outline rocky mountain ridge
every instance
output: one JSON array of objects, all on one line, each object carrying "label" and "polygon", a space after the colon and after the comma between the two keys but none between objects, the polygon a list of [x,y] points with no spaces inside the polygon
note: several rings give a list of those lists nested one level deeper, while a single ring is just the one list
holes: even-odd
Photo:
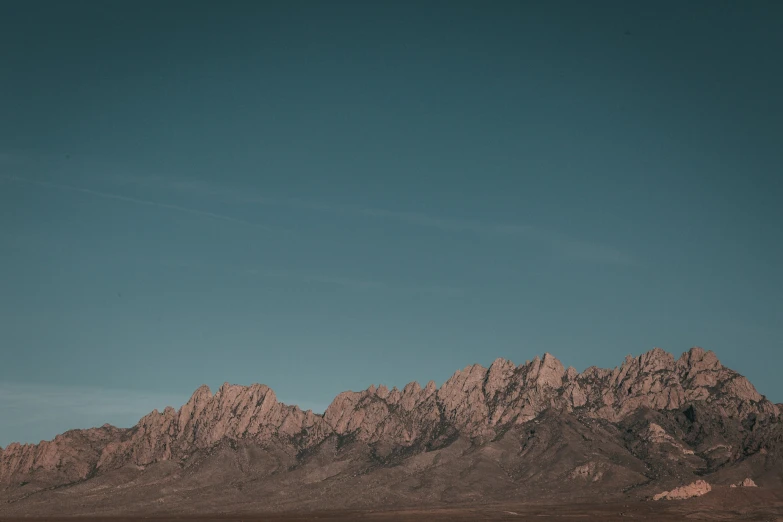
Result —
[{"label": "rocky mountain ridge", "polygon": [[[322,415],[280,403],[271,389],[259,384],[248,386],[224,384],[214,394],[204,385],[178,410],[153,411],[128,430],[110,426],[70,431],[36,445],[11,444],[0,451],[0,483],[11,497],[25,488],[32,493],[80,483],[125,469],[143,470],[168,463],[184,470],[192,460],[224,448],[253,447],[280,452],[291,470],[332,444],[335,454],[321,467],[335,466],[334,457],[344,447],[363,448],[362,458],[384,466],[393,466],[464,443],[472,452],[502,443],[507,432],[518,434],[528,431],[528,440],[543,436],[527,426],[544,422],[549,426],[570,419],[597,432],[643,464],[618,464],[619,454],[605,460],[589,460],[562,472],[573,479],[588,478],[597,482],[611,476],[627,474],[627,481],[643,483],[650,474],[650,462],[661,460],[660,476],[673,477],[679,472],[671,471],[671,456],[689,461],[694,473],[719,472],[721,468],[754,455],[777,454],[783,443],[778,439],[780,408],[758,393],[746,378],[722,365],[713,352],[694,347],[677,359],[658,347],[637,357],[628,356],[616,369],[589,368],[579,373],[548,354],[519,365],[497,358],[488,369],[476,364],[457,372],[439,388],[431,380],[424,388],[414,381],[402,389],[371,386],[362,392],[343,392],[336,397]],[[522,458],[531,445],[522,437],[513,443],[522,445],[516,457]],[[604,455],[621,449],[601,450]],[[588,442],[593,435],[581,435]],[[547,415],[557,411],[557,419]]]}]

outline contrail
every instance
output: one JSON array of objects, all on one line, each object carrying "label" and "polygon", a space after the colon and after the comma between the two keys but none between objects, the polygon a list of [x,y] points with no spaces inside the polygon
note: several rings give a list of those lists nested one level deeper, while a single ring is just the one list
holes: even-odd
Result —
[{"label": "contrail", "polygon": [[10,175],[0,174],[2,178],[47,188],[77,192],[107,199],[109,199],[146,206],[173,210],[185,213],[243,225],[261,229],[268,232],[280,232],[281,230],[245,220],[211,212],[194,209],[171,204],[139,199],[80,187],[25,178]]}]

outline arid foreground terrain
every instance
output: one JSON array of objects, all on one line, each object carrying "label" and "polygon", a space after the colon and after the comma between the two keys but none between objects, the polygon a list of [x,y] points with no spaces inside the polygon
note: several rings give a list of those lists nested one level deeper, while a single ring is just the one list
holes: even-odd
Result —
[{"label": "arid foreground terrain", "polygon": [[213,395],[206,386],[198,389],[184,407],[152,412],[131,429],[105,427],[71,431],[36,445],[11,444],[0,452],[0,518],[50,517],[129,517],[168,520],[498,520],[628,520],[783,520],[783,425],[780,406],[765,400],[744,377],[722,366],[713,353],[695,347],[677,359],[658,348],[610,369],[589,368],[580,374],[548,354],[521,365],[498,359],[487,369],[476,365],[457,372],[442,386],[410,384],[402,390],[381,387],[339,394],[322,416],[279,403],[269,387],[224,385]]},{"label": "arid foreground terrain", "polygon": [[[664,504],[630,499],[625,501],[563,503],[552,505],[521,504],[515,503],[422,508],[312,511],[287,513],[233,515],[218,514],[198,516],[154,515],[130,517],[77,517],[79,521],[88,522],[92,521],[127,522],[142,520],[154,522],[300,522],[316,520],[331,521],[376,521],[381,522],[402,521],[416,522],[435,521],[564,521],[570,520],[591,521],[616,521],[639,520],[668,522],[681,521],[703,521],[734,520],[783,522],[783,490],[730,491],[721,488],[709,494],[698,498]],[[34,519],[41,522],[74,522],[74,517],[58,517],[42,516]],[[5,522],[19,522],[33,520],[26,518],[0,518]]]}]

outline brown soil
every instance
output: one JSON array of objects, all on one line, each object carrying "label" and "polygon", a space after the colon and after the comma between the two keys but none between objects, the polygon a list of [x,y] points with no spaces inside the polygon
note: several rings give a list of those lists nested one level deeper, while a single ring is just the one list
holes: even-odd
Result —
[{"label": "brown soil", "polygon": [[435,521],[564,521],[573,520],[596,521],[614,521],[641,520],[665,522],[684,521],[726,521],[730,520],[783,522],[783,490],[725,490],[721,488],[718,493],[714,492],[699,498],[682,501],[640,501],[549,505],[499,504],[445,508],[392,510],[340,510],[293,513],[191,516],[81,517],[0,518],[0,522],[94,522],[128,522],[142,520],[153,522],[270,522],[321,521]]}]

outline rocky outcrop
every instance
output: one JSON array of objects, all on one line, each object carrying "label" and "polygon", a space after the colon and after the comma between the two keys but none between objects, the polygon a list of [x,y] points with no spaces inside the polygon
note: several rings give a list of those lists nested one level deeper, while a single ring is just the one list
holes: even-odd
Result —
[{"label": "rocky outcrop", "polygon": [[635,358],[628,356],[620,367],[612,371],[590,368],[577,377],[580,387],[588,397],[588,405],[594,408],[596,416],[612,421],[618,421],[641,407],[658,410],[669,410],[681,408],[686,403],[702,400],[715,403],[721,407],[726,415],[745,415],[752,412],[777,413],[777,407],[759,394],[746,378],[722,366],[713,352],[694,347],[676,360],[668,353],[658,348]]},{"label": "rocky outcrop", "polygon": [[[695,347],[676,360],[666,352],[657,348],[636,358],[628,357],[621,366],[612,370],[589,368],[579,375],[573,368],[565,370],[561,362],[549,354],[518,366],[499,358],[487,369],[475,364],[457,372],[436,391],[432,383],[424,391],[414,382],[402,391],[370,388],[364,392],[347,392],[337,397],[326,413],[325,420],[339,434],[356,432],[364,440],[373,441],[394,432],[398,441],[410,442],[428,431],[424,427],[438,419],[477,439],[491,437],[499,426],[524,424],[549,408],[581,412],[591,417],[617,422],[639,409],[676,410],[693,401],[713,402],[725,416],[745,416],[752,413],[767,414],[778,413],[778,408],[760,395],[746,379],[732,370],[724,368],[712,352]],[[407,433],[402,426],[404,417],[409,426]],[[404,408],[397,405],[403,396],[405,401]],[[680,447],[686,453],[692,450]]]},{"label": "rocky outcrop", "polygon": [[168,406],[163,412],[154,411],[146,416],[120,440],[106,446],[102,452],[97,465],[98,469],[111,468],[130,462],[137,465],[146,465],[154,462],[183,457],[196,450],[208,448],[225,439],[249,439],[264,443],[280,436],[299,445],[316,444],[332,432],[322,417],[309,410],[305,412],[294,406],[288,406],[278,402],[273,391],[267,386],[256,384],[247,387],[225,383],[213,396],[206,385],[197,389],[188,402],[177,411]]},{"label": "rocky outcrop", "polygon": [[248,439],[263,443],[276,438],[283,438],[298,446],[317,444],[332,432],[321,415],[279,403],[273,391],[264,385],[239,386],[226,383],[213,395],[207,386],[200,387],[179,411],[168,406],[163,412],[154,411],[144,417],[132,429],[119,429],[108,426],[97,429],[72,431],[36,445],[11,444],[0,453],[0,482],[23,482],[29,474],[45,471],[56,473],[66,483],[84,479],[93,474],[128,464],[143,466],[160,461],[182,459],[196,450],[208,448],[225,439]]},{"label": "rocky outcrop", "polygon": [[24,482],[35,476],[41,476],[49,483],[55,484],[72,482],[83,479],[94,473],[101,454],[108,445],[122,437],[128,431],[105,425],[103,427],[84,430],[73,430],[57,436],[51,441],[43,441],[38,444],[24,444],[12,443],[0,451],[0,483]]},{"label": "rocky outcrop", "polygon": [[600,465],[592,461],[576,467],[568,475],[570,479],[578,480],[582,480],[594,482],[601,480],[603,476],[603,471]]},{"label": "rocky outcrop", "polygon": [[694,451],[685,447],[670,435],[659,425],[654,423],[650,423],[646,431],[642,433],[642,439],[653,444],[666,444],[678,450],[685,455],[693,455]]},{"label": "rocky outcrop", "polygon": [[[248,441],[258,445],[285,444],[295,452],[317,447],[329,437],[345,437],[371,445],[381,457],[398,451],[440,447],[460,435],[480,444],[510,428],[528,423],[547,410],[574,412],[586,418],[615,423],[640,410],[676,411],[693,402],[707,403],[722,415],[744,418],[778,415],[778,407],[763,398],[745,378],[721,365],[714,353],[695,347],[676,360],[671,354],[657,348],[636,358],[628,356],[621,366],[611,369],[589,368],[580,374],[548,353],[518,366],[508,360],[496,359],[488,369],[476,364],[456,372],[438,389],[432,380],[424,388],[414,382],[401,389],[372,386],[361,392],[339,393],[322,416],[280,403],[271,389],[259,384],[244,386],[225,384],[214,394],[204,385],[178,410],[168,407],[163,412],[153,411],[131,429],[103,428],[69,432],[37,445],[12,444],[0,452],[0,482],[7,484],[26,482],[31,475],[44,476],[52,484],[72,482],[127,465],[143,466],[162,461],[182,461],[198,451],[207,450],[223,441]],[[650,444],[669,444],[684,454],[694,453],[653,422],[643,435]],[[600,477],[599,471],[589,467],[572,471],[573,477]]]},{"label": "rocky outcrop", "polygon": [[665,491],[655,495],[652,499],[656,501],[661,500],[681,500],[704,495],[712,490],[710,484],[703,480],[698,480],[688,485],[678,487],[670,491]]},{"label": "rocky outcrop", "polygon": [[731,484],[730,487],[734,488],[735,487],[757,487],[756,483],[750,478],[747,478],[735,484]]}]

